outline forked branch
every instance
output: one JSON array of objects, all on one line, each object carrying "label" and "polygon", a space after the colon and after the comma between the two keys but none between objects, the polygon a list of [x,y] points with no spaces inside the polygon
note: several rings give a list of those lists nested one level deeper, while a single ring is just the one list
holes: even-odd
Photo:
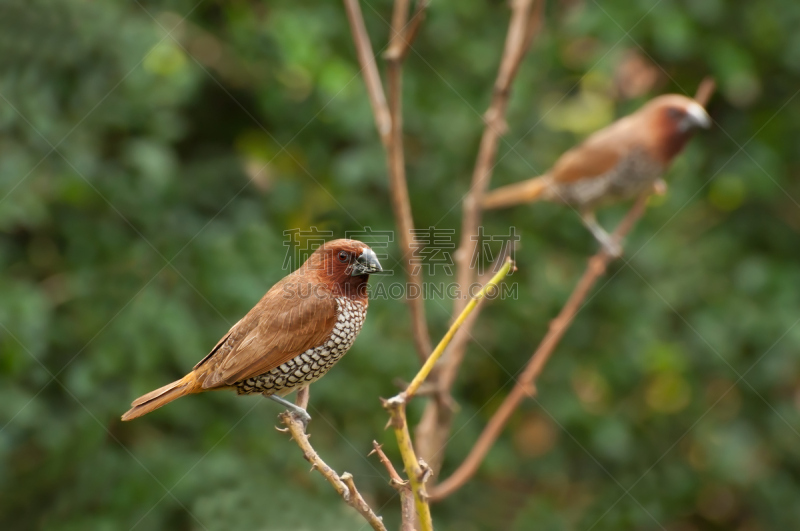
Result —
[{"label": "forked branch", "polygon": [[[598,278],[604,274],[608,265],[614,259],[602,249],[589,260],[587,268],[564,306],[556,318],[551,321],[549,330],[533,354],[528,364],[516,382],[515,386],[492,417],[462,464],[444,481],[430,489],[429,496],[431,501],[440,501],[453,493],[474,475],[513,413],[525,397],[533,397],[536,392],[535,384],[545,365],[566,331],[569,327]],[[616,230],[614,234],[617,241],[621,241],[630,231],[645,211],[649,192],[640,196]],[[699,85],[695,99],[704,106],[708,103],[715,89],[715,80],[708,76]],[[663,193],[657,182],[653,190],[658,193]]]},{"label": "forked branch", "polygon": [[399,475],[391,462],[383,451],[381,446],[377,441],[373,441],[373,450],[370,454],[375,453],[388,472],[390,477],[389,483],[398,493],[401,500],[401,531],[414,531],[415,513],[414,497],[408,481],[404,481]]},{"label": "forked branch", "polygon": [[[517,380],[515,386],[492,417],[466,458],[462,463],[446,480],[431,488],[429,496],[432,501],[440,501],[453,493],[472,477],[500,434],[513,413],[525,397],[535,396],[535,383],[554,350],[572,322],[595,283],[605,272],[608,264],[614,259],[602,249],[589,260],[587,268],[567,301],[556,318],[552,320],[548,331]],[[640,196],[613,234],[619,241],[624,238],[644,212],[649,193]]]},{"label": "forked branch", "polygon": [[387,531],[380,517],[373,511],[356,488],[352,475],[346,472],[340,476],[324,462],[310,444],[303,422],[291,412],[285,411],[278,416],[285,426],[292,438],[303,452],[304,458],[312,464],[312,471],[316,470],[328,481],[347,504],[355,509],[369,524],[375,531]]},{"label": "forked branch", "polygon": [[455,320],[448,331],[428,358],[406,389],[394,397],[382,402],[390,417],[389,425],[393,428],[408,479],[422,531],[433,531],[429,504],[425,483],[432,473],[425,461],[416,456],[409,431],[406,414],[406,406],[430,374],[434,366],[443,353],[457,331],[468,318],[477,305],[514,267],[512,260],[508,259],[503,267],[487,282],[476,296],[470,299],[466,306]]},{"label": "forked branch", "polygon": [[[512,84],[532,40],[541,25],[544,4],[544,0],[511,0],[512,11],[503,52],[489,107],[484,116],[485,127],[482,136],[469,190],[463,202],[463,214],[460,244],[455,256],[457,282],[463,292],[475,279],[471,262],[478,248],[478,237],[482,216],[482,198],[489,185],[495,163],[499,140],[506,130],[505,116]],[[452,415],[450,393],[463,359],[470,336],[469,332],[475,319],[471,319],[464,327],[437,369],[436,381],[439,395],[427,404],[421,421],[416,430],[416,436],[421,455],[429,459],[434,470],[438,470],[450,429]],[[454,314],[458,314],[464,307],[464,300],[456,299],[454,303]]]},{"label": "forked branch", "polygon": [[[398,230],[399,243],[403,254],[402,260],[410,293],[422,294],[422,280],[421,269],[414,266],[407,256],[416,256],[419,245],[413,238],[414,225],[407,185],[403,144],[402,103],[402,63],[421,24],[427,2],[420,0],[410,21],[408,17],[410,0],[396,0],[392,18],[390,39],[387,54],[388,104],[358,0],[343,0],[350,24],[359,62],[373,111],[377,129],[386,152],[392,207]],[[408,298],[414,342],[420,361],[424,362],[431,348],[423,297],[417,296]]]}]

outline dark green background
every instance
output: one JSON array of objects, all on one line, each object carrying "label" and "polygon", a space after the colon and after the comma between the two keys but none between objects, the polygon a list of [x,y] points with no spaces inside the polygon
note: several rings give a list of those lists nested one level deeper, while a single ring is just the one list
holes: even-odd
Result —
[{"label": "dark green background", "polygon": [[[340,2],[218,1],[3,0],[0,4],[0,529],[176,529],[363,529],[364,524],[307,465],[296,446],[273,429],[279,408],[265,399],[218,393],[189,397],[131,424],[118,420],[133,398],[184,374],[283,274],[284,229],[316,226],[324,230],[392,229],[384,160]],[[548,1],[545,28],[521,67],[508,112],[509,131],[501,142],[494,185],[539,173],[582,137],[661,92],[693,93],[703,76],[715,75],[720,88],[709,106],[716,127],[695,139],[669,172],[670,193],[655,203],[628,239],[626,264],[615,264],[587,302],[541,377],[538,400],[524,403],[471,483],[432,511],[438,529],[587,530],[764,530],[800,528],[799,242],[800,4],[795,0]],[[434,0],[406,65],[405,106],[409,184],[417,226],[459,230],[461,197],[466,192],[510,14],[504,1]],[[573,212],[551,204],[487,214],[487,233],[504,234],[512,224],[521,232],[517,299],[493,303],[483,312],[454,393],[460,405],[443,475],[465,455],[564,301],[596,245]],[[363,493],[395,529],[400,507],[377,460],[365,457],[376,437],[399,463],[378,397],[395,394],[394,378],[410,379],[417,366],[403,301],[377,300],[352,352],[312,390],[312,442],[334,468],[354,473]],[[361,2],[377,54],[387,41],[390,1]],[[620,73],[636,54],[652,65],[653,82],[628,99],[633,82]],[[452,302],[436,299],[426,303],[434,339],[445,333]],[[610,227],[626,210],[622,205],[600,213]]]}]

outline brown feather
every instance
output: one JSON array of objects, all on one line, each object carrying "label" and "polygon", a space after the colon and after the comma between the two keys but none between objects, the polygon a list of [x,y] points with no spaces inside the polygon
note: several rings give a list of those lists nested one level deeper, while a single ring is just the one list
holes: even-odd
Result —
[{"label": "brown feather", "polygon": [[557,161],[550,172],[555,183],[571,183],[582,179],[596,177],[604,174],[616,166],[627,151],[629,151],[634,140],[629,133],[631,126],[626,121],[621,120],[590,136],[582,143],[564,153]]},{"label": "brown feather", "polygon": [[519,204],[532,202],[542,198],[542,194],[552,180],[548,175],[544,175],[520,182],[498,188],[489,192],[484,196],[483,203],[483,209],[492,209],[503,208]]},{"label": "brown feather", "polygon": [[198,392],[198,385],[193,372],[178,380],[153,391],[135,400],[132,404],[133,407],[122,416],[123,422],[137,418],[163,406],[176,399],[191,393]]},{"label": "brown feather", "polygon": [[225,342],[206,363],[195,369],[202,374],[203,388],[207,389],[234,384],[239,381],[265,373],[311,348],[318,346],[330,337],[337,318],[335,298],[323,297],[313,293],[312,286],[303,286],[305,276],[293,275],[275,285],[262,299],[229,333]]}]

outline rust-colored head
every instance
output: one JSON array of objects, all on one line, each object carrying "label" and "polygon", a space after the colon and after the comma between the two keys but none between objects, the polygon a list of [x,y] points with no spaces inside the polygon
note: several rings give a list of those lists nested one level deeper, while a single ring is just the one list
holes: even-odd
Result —
[{"label": "rust-colored head", "polygon": [[711,119],[703,107],[696,101],[688,97],[676,94],[669,94],[654,98],[637,112],[642,119],[647,121],[647,126],[652,132],[650,137],[652,153],[661,162],[666,165],[683,149],[686,143],[697,128],[709,128],[711,124]]},{"label": "rust-colored head", "polygon": [[306,276],[313,276],[318,285],[325,285],[335,294],[363,300],[367,299],[366,286],[370,274],[383,272],[382,268],[374,252],[369,246],[357,240],[345,239],[337,239],[325,243],[313,252],[297,273]]}]

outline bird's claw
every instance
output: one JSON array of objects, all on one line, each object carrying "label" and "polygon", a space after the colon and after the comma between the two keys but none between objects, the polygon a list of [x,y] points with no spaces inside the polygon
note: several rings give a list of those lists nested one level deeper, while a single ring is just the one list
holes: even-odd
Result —
[{"label": "bird's claw", "polygon": [[662,179],[657,179],[652,186],[652,193],[658,196],[662,196],[666,195],[668,187],[666,182]]},{"label": "bird's claw", "polygon": [[623,254],[623,248],[620,242],[613,238],[609,238],[609,239],[602,242],[603,249],[611,258],[616,259],[620,258]]},{"label": "bird's claw", "polygon": [[307,411],[303,408],[280,397],[275,395],[265,395],[264,396],[278,403],[287,408],[286,413],[290,415],[294,420],[299,420],[303,425],[304,432],[311,418]]},{"label": "bird's claw", "polygon": [[302,423],[303,427],[303,431],[305,432],[310,421],[311,417],[305,410],[301,410],[289,410],[289,414],[294,418]]}]

